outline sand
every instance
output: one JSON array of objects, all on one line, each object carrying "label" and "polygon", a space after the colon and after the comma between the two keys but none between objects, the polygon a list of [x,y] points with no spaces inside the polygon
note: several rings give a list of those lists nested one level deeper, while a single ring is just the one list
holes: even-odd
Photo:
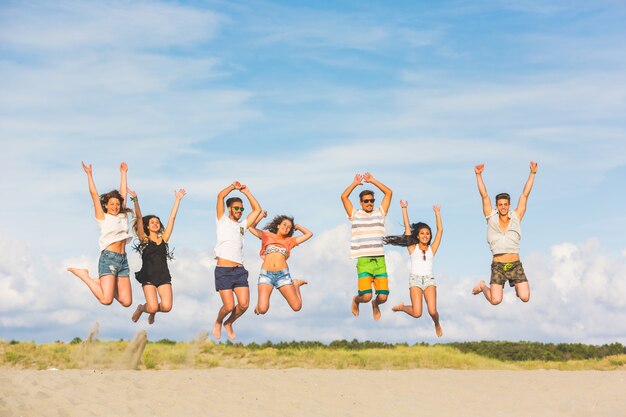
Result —
[{"label": "sand", "polygon": [[216,368],[208,370],[131,371],[127,370],[50,370],[44,371],[0,369],[0,416],[136,416],[256,416],[261,417],[296,416],[427,416],[432,417],[515,416],[546,416],[615,417],[626,416],[626,371],[480,371],[432,370],[382,371],[289,369],[285,370],[233,369]]}]

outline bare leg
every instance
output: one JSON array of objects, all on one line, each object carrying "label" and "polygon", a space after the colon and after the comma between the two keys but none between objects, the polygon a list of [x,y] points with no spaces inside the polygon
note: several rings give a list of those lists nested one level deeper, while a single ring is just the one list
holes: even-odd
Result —
[{"label": "bare leg", "polygon": [[132,321],[137,322],[143,313],[150,313],[151,315],[158,311],[158,307],[157,288],[153,285],[143,285],[142,288],[146,302],[145,304],[139,304],[131,317]]},{"label": "bare leg", "polygon": [[475,295],[483,293],[485,297],[491,304],[496,305],[501,303],[503,295],[503,286],[498,284],[493,284],[489,288],[483,279],[473,288],[472,293]]},{"label": "bare leg", "polygon": [[429,314],[434,322],[436,333],[438,337],[442,337],[443,332],[439,320],[439,315],[436,306],[436,286],[430,286],[425,289],[424,294],[424,298],[426,302]]},{"label": "bare leg", "polygon": [[224,323],[224,328],[226,329],[228,337],[233,340],[236,336],[232,326],[235,320],[236,320],[242,315],[243,315],[248,308],[249,304],[249,287],[237,287],[233,289],[237,300],[237,304],[235,308],[231,314]]},{"label": "bare leg", "polygon": [[[173,300],[172,288],[171,284],[164,284],[157,287],[158,292],[160,301],[158,304],[158,308],[157,312],[161,312],[166,313],[172,310]],[[151,326],[155,321],[155,316],[156,312],[152,312],[148,318],[148,322]]]},{"label": "bare leg", "polygon": [[71,268],[66,269],[84,282],[101,304],[110,305],[114,298],[115,289],[116,283],[115,284],[116,278],[112,275],[106,275],[101,277],[97,280],[90,277],[87,269]]},{"label": "bare leg", "polygon": [[214,324],[213,332],[213,336],[217,339],[221,339],[221,329],[223,321],[226,316],[234,311],[234,301],[233,290],[227,289],[225,290],[219,290],[219,294],[223,305],[218,312],[216,320]]},{"label": "bare leg", "polygon": [[379,305],[385,303],[387,300],[387,295],[385,294],[377,294],[376,298],[372,301],[373,316],[375,321],[376,321],[380,320],[381,316],[381,311],[380,313]]},{"label": "bare leg", "polygon": [[271,294],[273,290],[273,285],[267,284],[258,284],[258,298],[257,305],[255,309],[255,314],[259,315],[260,314],[264,314],[268,311],[269,307],[269,302]]},{"label": "bare leg", "polygon": [[300,287],[307,284],[307,281],[297,279],[293,279],[293,284],[285,285],[279,288],[279,290],[288,303],[292,310],[297,312],[301,309],[302,305],[302,300],[300,291]]},{"label": "bare leg", "polygon": [[130,279],[129,277],[121,277],[121,276],[116,279],[115,298],[122,306],[126,307],[130,307],[132,304],[132,289]]},{"label": "bare leg", "polygon": [[524,302],[528,302],[529,301],[530,295],[529,283],[526,281],[527,282],[523,282],[515,284],[515,287],[516,293],[519,299]]},{"label": "bare leg", "polygon": [[415,318],[421,317],[422,313],[422,289],[416,286],[412,286],[409,290],[410,291],[411,305],[404,305],[404,303],[401,303],[391,308],[395,312],[401,311]]},{"label": "bare leg", "polygon": [[367,294],[358,295],[353,297],[352,302],[351,309],[354,316],[359,316],[359,304],[361,303],[365,303],[370,302],[372,298],[372,294],[370,293],[365,293]]}]

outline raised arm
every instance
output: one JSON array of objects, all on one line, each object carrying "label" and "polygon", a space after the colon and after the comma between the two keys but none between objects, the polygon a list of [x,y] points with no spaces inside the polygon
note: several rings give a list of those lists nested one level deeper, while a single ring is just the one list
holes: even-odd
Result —
[{"label": "raised arm", "polygon": [[234,181],[234,182],[219,192],[217,197],[216,210],[217,220],[221,219],[225,211],[226,207],[224,200],[229,193],[241,187],[241,185],[238,181]]},{"label": "raised arm", "polygon": [[538,164],[532,160],[530,163],[530,171],[529,176],[525,185],[521,196],[520,196],[516,210],[515,210],[518,217],[521,220],[525,214],[527,203],[528,198],[531,191],[534,183],[535,175],[538,169]]},{"label": "raised arm", "polygon": [[436,220],[436,226],[437,230],[435,236],[431,245],[431,249],[433,253],[433,255],[436,254],[440,244],[443,232],[443,228],[440,210],[440,205],[437,204],[433,206],[433,211],[435,212]]},{"label": "raised arm", "polygon": [[384,195],[381,206],[386,215],[387,214],[390,206],[392,195],[392,190],[382,183],[376,179],[368,172],[363,175],[363,180],[374,185],[382,191]]},{"label": "raised arm", "polygon": [[310,239],[313,235],[313,233],[304,227],[298,224],[296,224],[293,229],[299,231],[303,234],[295,238],[298,245]]},{"label": "raised arm", "polygon": [[174,225],[176,216],[179,208],[180,202],[185,195],[186,195],[186,191],[184,189],[180,189],[175,192],[175,200],[170,215],[167,225],[162,235],[162,239],[166,242],[168,241],[170,237],[173,230]]},{"label": "raised arm", "polygon": [[356,174],[353,181],[344,191],[341,196],[341,200],[348,217],[352,218],[353,206],[349,198],[353,190],[358,186],[362,185],[363,176],[359,174]]},{"label": "raised arm", "polygon": [[149,238],[145,233],[143,223],[143,218],[139,204],[136,192],[128,188],[126,190],[128,194],[130,194],[132,200],[134,204],[134,209],[136,217],[136,223],[137,235],[140,241],[144,241]]},{"label": "raised arm", "polygon": [[482,177],[482,173],[484,170],[484,164],[479,164],[474,167],[479,192],[482,200],[483,212],[485,217],[489,216],[493,210],[492,205],[490,200],[484,183]]},{"label": "raised arm", "polygon": [[121,206],[122,209],[126,208],[127,204],[126,205],[127,183],[127,175],[128,167],[125,161],[120,164],[120,186],[119,191],[123,199]]},{"label": "raised arm", "polygon": [[262,231],[256,228],[258,224],[263,218],[267,217],[267,211],[263,210],[264,211],[260,212],[250,225],[248,225],[248,230],[255,236],[260,239],[262,238]]},{"label": "raised arm", "polygon": [[[404,201],[400,200],[400,204],[402,212],[403,217],[403,221],[405,229],[404,234],[406,236],[410,236],[411,234],[411,227],[409,218],[408,213],[408,201]],[[411,255],[415,249],[416,245],[412,245],[406,247],[408,251]]]},{"label": "raised arm", "polygon": [[104,215],[104,211],[102,207],[98,193],[93,179],[92,168],[91,164],[87,165],[81,161],[83,169],[86,173],[88,178],[88,184],[90,195],[93,201],[95,214],[95,218],[99,220],[103,220],[105,216]]},{"label": "raised arm", "polygon": [[249,201],[251,205],[252,209],[251,213],[247,216],[246,221],[247,225],[249,225],[255,221],[259,216],[262,210],[260,205],[256,199],[252,194],[249,189],[246,185],[241,185],[239,189],[241,193],[245,195]]}]

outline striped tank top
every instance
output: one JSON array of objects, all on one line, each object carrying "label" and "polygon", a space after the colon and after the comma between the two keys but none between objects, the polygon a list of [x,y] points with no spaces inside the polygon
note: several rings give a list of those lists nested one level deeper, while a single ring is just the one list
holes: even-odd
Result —
[{"label": "striped tank top", "polygon": [[354,210],[350,219],[352,224],[351,233],[351,258],[382,256],[384,255],[383,244],[383,238],[385,234],[384,220],[386,213],[380,206],[379,208],[369,213],[362,210]]}]

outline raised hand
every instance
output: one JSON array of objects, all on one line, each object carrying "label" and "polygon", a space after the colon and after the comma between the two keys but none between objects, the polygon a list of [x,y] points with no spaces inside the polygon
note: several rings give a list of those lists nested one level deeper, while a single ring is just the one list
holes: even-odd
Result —
[{"label": "raised hand", "polygon": [[475,173],[476,174],[480,174],[484,171],[484,167],[485,167],[484,163],[482,164],[477,165],[474,167]]},{"label": "raised hand", "polygon": [[370,174],[372,173],[366,172],[367,173],[363,174],[363,178],[362,176],[364,182],[371,183],[374,179],[374,177]]},{"label": "raised hand", "polygon": [[137,196],[136,192],[131,189],[127,187],[127,193],[131,195],[132,198],[136,198]]},{"label": "raised hand", "polygon": [[406,201],[400,200],[400,204],[401,208],[407,208],[408,206],[408,201]]},{"label": "raised hand", "polygon": [[259,214],[260,218],[266,218],[268,214],[267,210],[263,210],[260,214],[260,216]]},{"label": "raised hand", "polygon": [[240,184],[239,191],[243,193],[247,191],[249,191],[248,186],[244,184]]},{"label": "raised hand", "polygon": [[356,174],[354,178],[353,183],[357,185],[362,185],[363,177],[364,176],[360,174]]},{"label": "raised hand", "polygon": [[441,207],[440,204],[436,204],[434,205],[433,206],[433,210],[435,213],[440,212]]},{"label": "raised hand", "polygon": [[241,187],[241,185],[239,181],[234,181],[232,184],[235,190],[239,190]]},{"label": "raised hand", "polygon": [[530,161],[530,170],[532,173],[536,173],[538,169],[538,164],[536,162],[532,161]]},{"label": "raised hand", "polygon": [[92,164],[86,165],[85,163],[81,161],[82,166],[84,171],[89,175],[93,174],[92,173]]},{"label": "raised hand", "polygon": [[[182,189],[176,190],[174,191],[175,197],[177,200],[181,200],[186,194],[186,192],[185,190],[181,188]],[[129,192],[130,194],[130,189]]]},{"label": "raised hand", "polygon": [[122,162],[120,165],[120,171],[123,172],[127,172],[128,170],[128,166],[126,162]]}]

